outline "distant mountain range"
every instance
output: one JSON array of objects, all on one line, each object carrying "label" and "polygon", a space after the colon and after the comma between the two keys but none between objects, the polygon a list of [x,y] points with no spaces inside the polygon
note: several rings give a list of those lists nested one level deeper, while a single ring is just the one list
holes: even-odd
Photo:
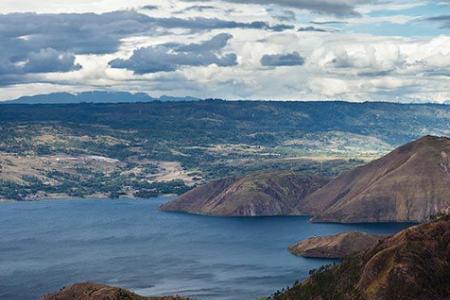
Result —
[{"label": "distant mountain range", "polygon": [[92,91],[90,92],[84,92],[75,94],[62,92],[63,93],[54,93],[31,96],[24,96],[17,99],[0,102],[0,104],[59,104],[82,103],[126,103],[149,102],[157,101],[166,102],[198,101],[202,99],[192,97],[173,97],[164,95],[158,98],[152,97],[145,93],[114,92],[102,91]]},{"label": "distant mountain range", "polygon": [[[42,94],[30,96],[25,96],[15,99],[0,101],[0,104],[62,104],[85,103],[136,103],[160,101],[163,102],[184,102],[205,100],[200,98],[188,96],[179,97],[163,95],[159,97],[153,97],[145,93],[140,92],[138,93],[125,92],[121,91],[91,91],[87,92],[75,93],[59,92],[46,94]],[[411,104],[430,104],[429,102],[420,102],[408,103]],[[443,104],[450,105],[450,99],[442,103]],[[335,101],[330,101],[330,103],[342,101],[337,100]],[[263,102],[270,101],[272,100],[261,100]],[[397,103],[387,101],[384,103]],[[223,100],[221,99],[208,99],[211,100]],[[306,102],[315,102],[313,101],[303,101]]]}]

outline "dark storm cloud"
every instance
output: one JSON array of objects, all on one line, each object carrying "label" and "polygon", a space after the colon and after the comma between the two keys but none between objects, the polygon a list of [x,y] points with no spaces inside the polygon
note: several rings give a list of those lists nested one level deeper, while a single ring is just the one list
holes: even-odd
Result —
[{"label": "dark storm cloud", "polygon": [[443,15],[439,16],[431,17],[424,20],[434,22],[440,23],[442,28],[450,28],[450,15]]},{"label": "dark storm cloud", "polygon": [[280,66],[294,66],[303,65],[304,63],[304,58],[300,56],[298,52],[291,52],[293,53],[284,54],[264,55],[261,59],[260,61],[261,65],[266,66],[273,66],[271,67]]},{"label": "dark storm cloud", "polygon": [[[376,2],[372,0],[314,0],[316,1],[308,0],[248,0],[244,2],[241,0],[226,0],[224,1],[241,4],[243,3],[247,4],[270,5],[276,5],[286,7],[309,10],[313,12],[324,14],[329,14],[341,16],[359,15],[355,10],[355,6],[359,4],[369,3]],[[198,0],[182,0],[187,2],[196,1]]]},{"label": "dark storm cloud", "polygon": [[183,66],[206,66],[214,64],[225,67],[228,66],[233,66],[237,64],[237,57],[235,53],[222,54],[216,53],[227,45],[228,40],[233,37],[229,34],[224,33],[215,36],[209,40],[196,44],[177,44],[171,43],[150,47],[140,48],[134,51],[132,55],[129,59],[115,59],[109,63],[112,68],[121,68],[130,70],[137,74],[164,72],[168,72],[175,71]]}]

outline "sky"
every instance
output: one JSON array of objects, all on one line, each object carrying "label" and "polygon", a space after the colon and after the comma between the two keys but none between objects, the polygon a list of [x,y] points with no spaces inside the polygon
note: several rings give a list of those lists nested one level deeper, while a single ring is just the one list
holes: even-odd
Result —
[{"label": "sky", "polygon": [[62,92],[75,93],[92,90],[143,92],[155,97],[164,95],[206,98],[273,100],[337,100],[360,101],[423,102],[443,103],[450,100],[450,0],[417,1],[391,0],[206,0],[202,1],[188,0],[76,0],[0,0],[0,100],[14,99],[21,96]]}]

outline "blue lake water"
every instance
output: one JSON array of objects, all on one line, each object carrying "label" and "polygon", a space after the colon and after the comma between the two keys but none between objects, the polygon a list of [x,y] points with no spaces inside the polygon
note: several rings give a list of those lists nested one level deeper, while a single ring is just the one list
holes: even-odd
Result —
[{"label": "blue lake water", "polygon": [[0,203],[0,299],[36,299],[44,293],[54,291],[71,283],[89,281],[121,286],[145,295],[181,294],[195,297],[196,299],[243,300],[266,296],[306,276],[309,270],[331,261],[295,257],[286,250],[288,245],[301,239],[317,235],[327,235],[345,231],[360,230],[372,233],[392,233],[405,228],[408,224],[361,224],[353,225],[331,224],[311,224],[306,217],[223,218],[163,212],[158,211],[159,205],[171,199],[169,196],[145,200],[126,199],[112,200],[48,200],[37,202]]}]

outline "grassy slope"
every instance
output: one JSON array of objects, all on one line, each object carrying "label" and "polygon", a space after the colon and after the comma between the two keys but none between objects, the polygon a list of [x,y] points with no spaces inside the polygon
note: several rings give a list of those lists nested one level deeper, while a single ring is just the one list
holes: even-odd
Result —
[{"label": "grassy slope", "polygon": [[448,216],[432,222],[412,227],[384,240],[367,252],[344,259],[342,264],[325,266],[310,272],[310,277],[301,283],[297,283],[287,290],[279,291],[272,296],[271,300],[297,300],[320,299],[326,300],[387,299],[405,300],[414,299],[450,299],[450,217]]}]

